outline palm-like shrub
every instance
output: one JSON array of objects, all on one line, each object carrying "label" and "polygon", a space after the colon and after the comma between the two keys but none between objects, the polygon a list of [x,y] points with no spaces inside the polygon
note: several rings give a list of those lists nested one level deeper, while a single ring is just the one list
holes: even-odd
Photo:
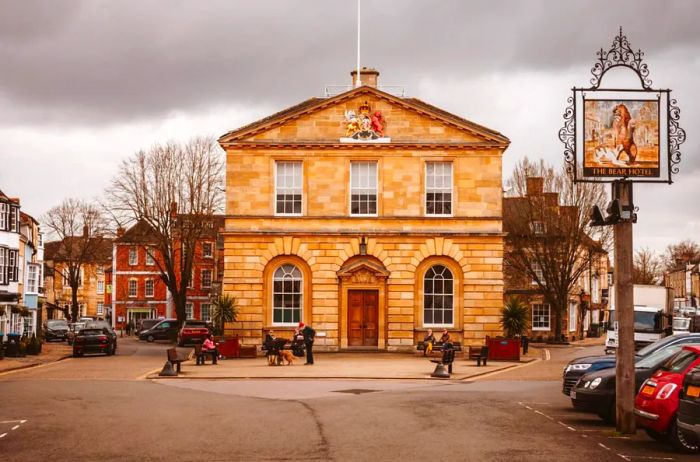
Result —
[{"label": "palm-like shrub", "polygon": [[501,310],[502,319],[501,324],[508,338],[525,335],[529,327],[529,311],[527,305],[520,300],[517,296],[510,296]]},{"label": "palm-like shrub", "polygon": [[222,294],[215,300],[212,315],[212,319],[214,330],[214,334],[219,336],[223,335],[226,322],[232,322],[236,320],[238,311],[235,297],[226,294]]}]

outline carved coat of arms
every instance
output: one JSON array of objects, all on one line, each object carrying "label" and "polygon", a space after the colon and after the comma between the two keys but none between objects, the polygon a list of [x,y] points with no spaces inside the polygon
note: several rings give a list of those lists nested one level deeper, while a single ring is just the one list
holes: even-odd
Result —
[{"label": "carved coat of arms", "polygon": [[380,110],[372,112],[369,104],[365,101],[359,108],[357,112],[351,110],[345,111],[345,120],[346,132],[343,141],[348,140],[367,141],[380,140],[384,140],[385,121]]}]

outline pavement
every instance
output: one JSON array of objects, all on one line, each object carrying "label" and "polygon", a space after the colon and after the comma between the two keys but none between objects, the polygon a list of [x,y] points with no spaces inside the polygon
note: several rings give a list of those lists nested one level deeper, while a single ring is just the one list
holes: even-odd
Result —
[{"label": "pavement", "polygon": [[51,363],[62,360],[71,356],[72,351],[70,346],[65,343],[45,343],[42,347],[42,353],[39,355],[30,355],[20,358],[14,358],[6,357],[0,361],[0,373],[29,368]]},{"label": "pavement", "polygon": [[[427,358],[422,356],[402,353],[344,353],[314,353],[315,361],[313,365],[304,365],[305,358],[297,358],[291,365],[269,366],[266,357],[229,359],[221,360],[214,366],[209,360],[203,365],[196,365],[194,359],[183,363],[177,379],[198,379],[203,380],[226,379],[433,379],[430,375],[437,365],[428,360],[439,357]],[[468,360],[463,357],[456,357],[454,363],[450,380],[467,380],[472,378],[523,365],[537,360],[537,353],[533,353],[519,362],[501,361],[489,361],[487,365],[477,366],[475,360]],[[159,369],[148,375],[148,379],[164,379],[158,376]]]}]

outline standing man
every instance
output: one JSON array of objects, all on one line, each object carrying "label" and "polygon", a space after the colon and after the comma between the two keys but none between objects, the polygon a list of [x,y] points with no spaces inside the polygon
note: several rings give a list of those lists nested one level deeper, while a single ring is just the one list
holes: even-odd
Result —
[{"label": "standing man", "polygon": [[301,321],[298,326],[304,338],[304,342],[306,350],[307,360],[306,365],[314,365],[313,354],[312,349],[315,336],[316,333],[314,329],[306,325]]}]

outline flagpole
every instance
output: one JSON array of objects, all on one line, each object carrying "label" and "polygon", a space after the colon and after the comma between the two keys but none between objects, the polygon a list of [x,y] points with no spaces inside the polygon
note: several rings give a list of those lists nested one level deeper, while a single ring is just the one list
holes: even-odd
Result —
[{"label": "flagpole", "polygon": [[361,0],[357,0],[357,68],[356,87],[360,87],[362,85],[361,81],[360,64],[360,24]]}]

